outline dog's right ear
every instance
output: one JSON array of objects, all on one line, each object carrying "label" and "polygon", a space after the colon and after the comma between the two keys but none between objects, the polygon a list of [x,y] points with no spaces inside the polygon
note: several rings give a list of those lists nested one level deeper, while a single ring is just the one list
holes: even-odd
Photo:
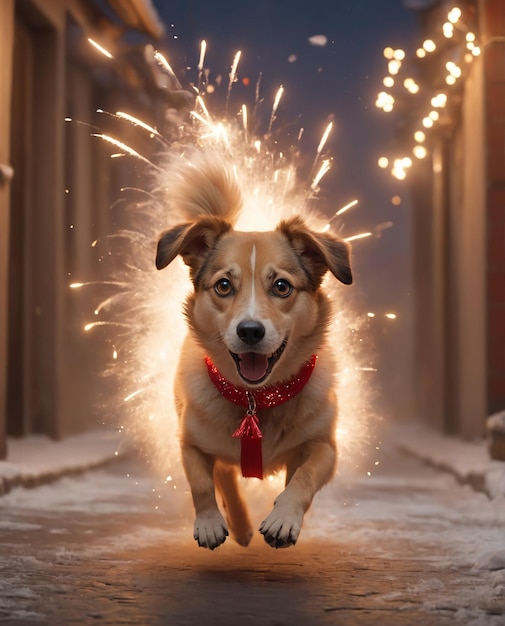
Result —
[{"label": "dog's right ear", "polygon": [[182,256],[184,263],[190,267],[192,275],[197,271],[217,242],[222,235],[232,229],[231,224],[224,220],[212,217],[205,217],[195,223],[178,225],[162,233],[157,245],[156,266],[159,271],[169,265],[178,255]]}]

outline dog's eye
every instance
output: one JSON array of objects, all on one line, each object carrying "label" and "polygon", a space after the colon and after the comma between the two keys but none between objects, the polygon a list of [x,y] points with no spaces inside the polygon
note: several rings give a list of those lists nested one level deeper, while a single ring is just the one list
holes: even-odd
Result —
[{"label": "dog's eye", "polygon": [[279,279],[274,282],[272,289],[272,294],[278,297],[285,298],[289,296],[292,292],[293,288],[291,284],[287,280],[283,279]]},{"label": "dog's eye", "polygon": [[233,294],[233,288],[231,282],[227,278],[222,278],[215,283],[214,288],[217,295],[221,297],[225,297]]}]

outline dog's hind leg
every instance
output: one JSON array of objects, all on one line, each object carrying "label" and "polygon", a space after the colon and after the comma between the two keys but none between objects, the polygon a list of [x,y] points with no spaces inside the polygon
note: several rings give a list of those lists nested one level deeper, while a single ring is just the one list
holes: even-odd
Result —
[{"label": "dog's hind leg", "polygon": [[249,544],[253,535],[253,530],[246,504],[240,492],[237,471],[233,466],[225,465],[217,462],[214,467],[214,482],[223,499],[223,504],[225,511],[229,529],[231,536],[239,545],[246,546]]}]

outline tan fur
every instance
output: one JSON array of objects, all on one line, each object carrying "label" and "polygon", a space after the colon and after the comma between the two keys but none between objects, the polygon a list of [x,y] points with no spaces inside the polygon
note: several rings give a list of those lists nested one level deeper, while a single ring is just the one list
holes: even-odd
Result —
[{"label": "tan fur", "polygon": [[[231,437],[244,415],[244,410],[222,397],[211,383],[204,361],[206,355],[210,357],[222,375],[236,385],[251,389],[285,382],[297,374],[304,363],[315,353],[319,357],[311,379],[299,394],[281,406],[259,411],[264,474],[286,468],[286,485],[259,530],[272,547],[285,547],[296,543],[304,516],[316,492],[332,478],[336,463],[336,440],[337,403],[334,390],[336,365],[326,340],[332,308],[320,285],[327,269],[345,284],[352,281],[347,245],[336,237],[311,232],[299,217],[282,222],[275,231],[263,233],[234,231],[231,221],[236,217],[236,204],[227,211],[225,198],[238,198],[236,184],[226,166],[220,175],[219,162],[207,154],[197,159],[197,176],[193,164],[186,172],[179,170],[178,203],[183,201],[185,184],[189,196],[187,221],[163,233],[158,244],[157,267],[162,269],[179,254],[189,266],[194,288],[185,305],[189,333],[184,343],[175,384],[178,410],[181,422],[181,446],[184,469],[191,489],[196,515],[194,535],[199,545],[213,549],[224,541],[229,531],[240,545],[248,545],[253,533],[245,502],[239,492],[237,474],[240,463],[240,441]],[[230,353],[240,354],[241,366],[247,374],[244,353],[273,355],[285,340],[285,348],[266,378],[257,383],[243,377]],[[253,344],[245,343],[244,335],[239,336],[239,324],[244,321],[259,325],[264,331],[264,336]],[[226,521],[221,514],[216,499],[216,486],[223,499]],[[204,207],[200,214],[194,212],[196,204]],[[284,295],[287,283],[293,290]],[[225,295],[219,290],[231,290]]]}]

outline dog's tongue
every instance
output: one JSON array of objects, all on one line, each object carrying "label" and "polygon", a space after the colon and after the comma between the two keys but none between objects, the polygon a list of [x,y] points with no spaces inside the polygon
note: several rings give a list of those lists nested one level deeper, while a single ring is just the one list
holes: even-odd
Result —
[{"label": "dog's tongue", "polygon": [[243,377],[250,381],[257,381],[262,379],[266,374],[268,366],[268,357],[265,355],[252,352],[248,352],[239,354],[240,360],[240,370]]}]

